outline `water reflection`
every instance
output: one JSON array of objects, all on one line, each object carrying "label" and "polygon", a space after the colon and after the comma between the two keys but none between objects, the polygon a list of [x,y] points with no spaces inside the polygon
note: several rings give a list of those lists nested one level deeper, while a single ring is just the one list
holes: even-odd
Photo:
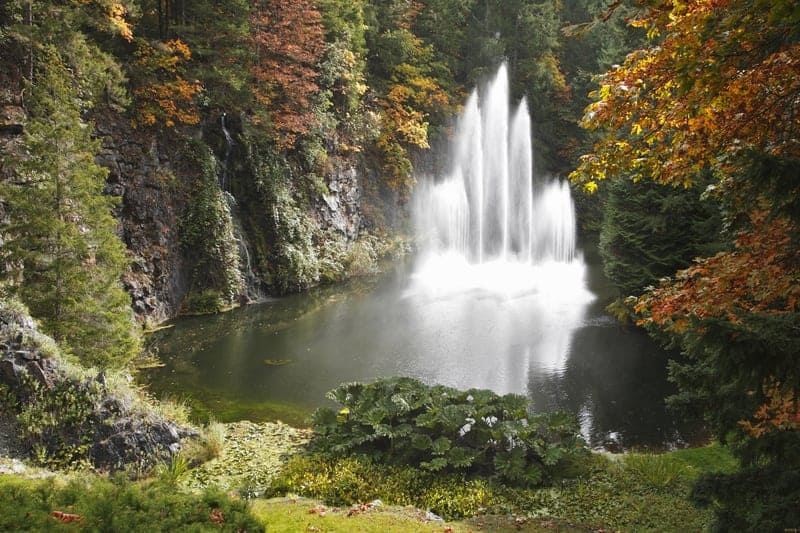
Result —
[{"label": "water reflection", "polygon": [[[691,439],[696,433],[679,424],[665,409],[662,398],[672,391],[665,378],[666,355],[641,333],[622,329],[602,312],[607,284],[591,264],[585,277],[595,299],[589,306],[561,305],[548,291],[554,286],[542,274],[539,285],[506,298],[475,286],[472,290],[431,293],[414,286],[408,262],[382,278],[344,288],[319,290],[250,306],[222,315],[177,320],[173,328],[155,333],[149,341],[167,366],[142,374],[157,394],[188,395],[220,420],[278,418],[296,423],[324,401],[324,393],[342,382],[400,374],[462,388],[477,387],[528,394],[537,410],[568,409],[581,414],[584,431],[593,445],[625,448],[670,445]],[[288,360],[284,365],[266,364],[264,360]]]}]

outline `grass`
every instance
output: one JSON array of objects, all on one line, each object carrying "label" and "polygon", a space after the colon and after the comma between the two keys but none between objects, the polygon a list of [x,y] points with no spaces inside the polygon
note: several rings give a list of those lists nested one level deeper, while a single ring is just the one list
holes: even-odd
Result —
[{"label": "grass", "polygon": [[414,533],[435,532],[440,533],[449,527],[454,533],[476,530],[464,524],[446,523],[424,519],[426,515],[418,510],[367,505],[341,508],[325,506],[314,500],[286,498],[278,498],[266,500],[257,500],[252,503],[252,512],[270,533],[294,533],[300,531],[332,532],[337,531],[356,531],[366,533],[403,532]]},{"label": "grass", "polygon": [[692,478],[696,478],[701,472],[709,472],[732,473],[736,471],[739,465],[737,461],[726,448],[717,443],[713,443],[707,446],[695,448],[689,448],[670,452],[665,455],[675,462],[684,465],[692,475]]},{"label": "grass", "polygon": [[[336,459],[296,454],[302,448],[303,434],[286,425],[241,423],[226,426],[220,457],[186,473],[187,464],[168,464],[155,479],[134,482],[85,474],[34,480],[0,474],[0,531],[161,531],[316,531],[407,532],[445,531],[544,532],[634,531],[675,532],[707,530],[713,520],[713,511],[694,508],[686,499],[692,482],[701,472],[730,472],[736,469],[736,460],[719,444],[661,454],[631,454],[611,457],[590,453],[581,464],[570,464],[550,487],[527,489],[504,486],[489,479],[440,474],[426,474],[412,468],[388,467],[354,457]],[[266,486],[271,478],[274,498],[245,500],[235,494],[254,495],[253,486]],[[81,516],[77,524],[63,524],[51,515],[54,511]],[[208,429],[212,440],[223,439],[219,423]],[[435,521],[421,509],[427,509],[451,521]],[[295,454],[281,474],[287,455]],[[384,502],[378,505],[364,504],[378,499]],[[214,521],[224,517],[222,528]]]},{"label": "grass", "polygon": [[493,532],[497,533],[526,532],[531,533],[576,532],[587,532],[587,529],[555,521],[522,519],[508,516],[483,516],[464,521],[450,521],[432,520],[429,514],[414,507],[407,507],[366,504],[341,507],[329,507],[316,500],[297,498],[274,498],[251,501],[251,511],[270,533],[294,533],[298,531],[380,533],[440,533]]}]

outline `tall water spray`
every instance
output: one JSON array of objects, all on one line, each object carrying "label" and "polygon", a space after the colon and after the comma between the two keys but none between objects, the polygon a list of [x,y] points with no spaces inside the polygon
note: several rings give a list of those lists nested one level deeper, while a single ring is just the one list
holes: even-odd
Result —
[{"label": "tall water spray", "polygon": [[462,257],[470,264],[509,263],[533,265],[547,261],[568,262],[575,256],[575,226],[574,209],[568,185],[557,180],[534,180],[530,118],[527,103],[524,99],[512,110],[510,103],[508,73],[504,64],[484,92],[473,91],[457,123],[453,147],[451,171],[439,180],[422,180],[416,197],[415,218],[419,234],[429,239],[424,248],[433,253],[444,253]]}]

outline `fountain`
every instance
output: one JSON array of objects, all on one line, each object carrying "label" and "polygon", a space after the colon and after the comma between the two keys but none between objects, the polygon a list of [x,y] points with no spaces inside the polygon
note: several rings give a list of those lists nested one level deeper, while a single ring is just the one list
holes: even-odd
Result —
[{"label": "fountain", "polygon": [[564,289],[564,283],[581,288],[582,259],[576,253],[574,208],[568,185],[560,180],[535,178],[531,137],[531,122],[525,98],[511,110],[507,69],[504,64],[483,92],[473,91],[457,123],[452,148],[451,170],[444,177],[421,178],[414,204],[415,227],[421,242],[422,260],[414,275],[418,282],[431,288],[473,288],[515,290],[545,289],[542,284],[542,270],[557,263],[560,271],[573,270],[572,275],[560,277],[559,288]]}]

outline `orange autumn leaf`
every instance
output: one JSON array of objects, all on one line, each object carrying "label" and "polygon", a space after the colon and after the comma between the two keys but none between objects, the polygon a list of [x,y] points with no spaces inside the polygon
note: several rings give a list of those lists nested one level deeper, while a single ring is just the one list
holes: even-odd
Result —
[{"label": "orange autumn leaf", "polygon": [[634,21],[634,25],[647,28],[654,38],[663,35],[649,47],[629,54],[624,63],[604,75],[583,120],[584,127],[606,131],[605,137],[585,156],[571,178],[595,188],[596,182],[612,176],[627,175],[675,185],[690,185],[698,173],[709,168],[728,173],[738,170],[738,155],[750,150],[781,157],[800,157],[800,75],[800,44],[784,37],[794,29],[791,19],[775,13],[780,5],[746,0],[700,0],[692,2],[668,2],[651,4],[644,16]]},{"label": "orange autumn leaf", "polygon": [[266,108],[276,135],[276,141],[280,149],[292,149],[298,138],[306,134],[317,123],[310,102],[319,90],[316,80],[319,76],[318,67],[324,52],[324,37],[321,14],[310,0],[261,0],[255,4],[251,21],[253,32],[251,43],[257,57],[253,72],[256,81],[255,92],[256,100]]}]

